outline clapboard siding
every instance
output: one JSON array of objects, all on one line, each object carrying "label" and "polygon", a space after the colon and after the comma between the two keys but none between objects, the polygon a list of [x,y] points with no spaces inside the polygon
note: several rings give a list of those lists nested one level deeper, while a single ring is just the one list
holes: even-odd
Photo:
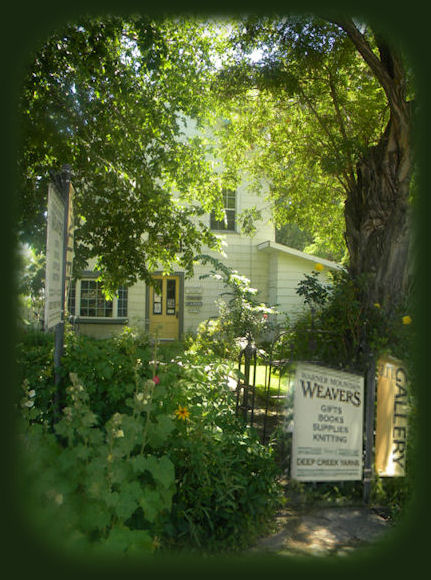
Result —
[{"label": "clapboard siding", "polygon": [[[270,305],[294,318],[304,306],[303,300],[296,294],[297,285],[306,273],[311,273],[316,265],[316,257],[298,256],[298,252],[275,243],[275,232],[269,209],[265,205],[261,196],[254,192],[249,183],[244,180],[237,189],[237,214],[253,207],[261,208],[262,218],[256,225],[258,229],[252,237],[243,236],[238,232],[215,232],[225,243],[223,249],[225,256],[203,247],[202,253],[215,257],[250,280],[250,285],[258,290],[257,299]],[[209,273],[212,268],[210,264],[206,265],[197,264],[192,278],[183,280],[183,290],[182,319],[184,332],[195,332],[201,322],[218,316],[218,302],[221,298],[228,302],[229,296],[222,296],[228,290],[222,282],[211,277],[201,279],[201,276]],[[146,305],[147,288],[144,282],[140,281],[128,289],[128,324],[143,330],[148,328]],[[88,324],[82,327],[82,332],[94,336],[101,337],[121,331],[122,325],[112,325],[106,324]],[[323,280],[326,276],[325,271],[319,275]],[[206,219],[209,226],[210,218],[209,214]]]}]

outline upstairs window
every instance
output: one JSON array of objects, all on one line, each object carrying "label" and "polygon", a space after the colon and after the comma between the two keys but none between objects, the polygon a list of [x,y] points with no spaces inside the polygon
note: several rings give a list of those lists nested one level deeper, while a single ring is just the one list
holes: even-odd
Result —
[{"label": "upstairs window", "polygon": [[224,214],[224,219],[220,220],[216,220],[214,213],[211,213],[210,220],[210,229],[217,231],[236,231],[236,191],[226,190],[223,193]]}]

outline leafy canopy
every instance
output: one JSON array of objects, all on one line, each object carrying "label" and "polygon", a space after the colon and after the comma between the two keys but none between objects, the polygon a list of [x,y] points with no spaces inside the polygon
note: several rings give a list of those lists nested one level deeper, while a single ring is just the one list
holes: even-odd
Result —
[{"label": "leafy canopy", "polygon": [[266,185],[266,195],[273,205],[276,225],[294,224],[313,236],[314,240],[305,250],[337,260],[341,259],[346,249],[344,241],[344,199],[355,178],[355,165],[368,148],[376,144],[388,120],[387,104],[381,87],[344,32],[337,25],[312,17],[258,18],[251,17],[230,23],[231,52],[218,76],[217,93],[219,107],[213,119],[222,115],[226,122],[217,125],[221,142],[219,153],[232,172],[241,168],[254,177],[256,187]]},{"label": "leafy canopy", "polygon": [[131,284],[139,278],[147,280],[157,266],[168,269],[175,260],[190,273],[194,257],[202,243],[214,247],[217,241],[198,217],[201,213],[221,204],[221,177],[213,171],[208,142],[197,134],[186,135],[184,121],[188,116],[199,120],[199,112],[208,97],[213,66],[211,56],[218,39],[210,34],[213,24],[187,19],[168,19],[156,21],[140,16],[125,19],[117,17],[83,18],[54,32],[44,45],[36,49],[24,80],[20,105],[21,125],[19,161],[20,180],[18,234],[21,240],[41,249],[44,245],[46,226],[46,196],[50,170],[59,171],[64,164],[71,164],[75,191],[77,267],[82,266],[89,257],[96,257],[107,289],[114,289],[121,284]]}]

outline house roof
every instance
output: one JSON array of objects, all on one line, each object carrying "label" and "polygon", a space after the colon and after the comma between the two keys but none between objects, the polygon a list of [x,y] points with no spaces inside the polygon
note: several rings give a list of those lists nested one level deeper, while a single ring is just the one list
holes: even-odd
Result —
[{"label": "house roof", "polygon": [[290,247],[268,240],[257,245],[257,249],[260,251],[275,252],[280,252],[304,259],[312,262],[319,263],[327,267],[327,268],[339,270],[344,269],[341,265],[337,263],[317,256],[311,255]]}]

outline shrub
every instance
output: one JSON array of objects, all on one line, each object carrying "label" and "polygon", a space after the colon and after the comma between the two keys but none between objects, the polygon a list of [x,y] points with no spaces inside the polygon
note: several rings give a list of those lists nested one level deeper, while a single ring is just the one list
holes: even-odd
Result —
[{"label": "shrub", "polygon": [[213,266],[209,273],[201,276],[201,278],[211,277],[222,282],[227,290],[220,296],[228,296],[227,301],[220,299],[218,303],[219,315],[216,319],[211,319],[200,324],[197,335],[190,348],[192,352],[200,352],[212,356],[234,359],[238,357],[241,348],[240,339],[253,341],[264,340],[270,330],[269,315],[277,313],[274,309],[257,300],[257,290],[251,287],[248,279],[224,264],[217,259],[207,255],[203,255],[199,257],[203,264],[209,263]]},{"label": "shrub", "polygon": [[246,546],[258,534],[264,531],[272,514],[280,504],[281,494],[277,478],[278,472],[272,450],[260,444],[255,432],[243,426],[234,411],[235,400],[228,386],[228,374],[233,370],[224,364],[216,363],[211,365],[193,364],[189,361],[185,369],[185,374],[178,385],[182,392],[181,403],[190,413],[189,419],[183,422],[181,436],[173,443],[171,456],[176,468],[178,486],[173,503],[172,524],[167,532],[173,547],[184,547],[209,551],[220,549],[233,550]]},{"label": "shrub", "polygon": [[105,555],[132,554],[143,555],[155,550],[164,518],[168,517],[175,488],[174,466],[168,455],[164,452],[165,442],[174,428],[174,423],[165,413],[161,414],[155,393],[155,383],[150,379],[137,381],[133,396],[127,401],[129,413],[116,413],[103,425],[98,423],[96,414],[91,411],[88,394],[76,375],[71,374],[72,384],[68,389],[69,405],[64,408],[62,417],[51,432],[47,427],[33,422],[39,412],[32,404],[31,392],[26,391],[22,405],[24,416],[22,435],[24,443],[21,456],[22,494],[26,511],[32,515],[32,521],[56,547],[61,540],[62,548]]},{"label": "shrub", "polygon": [[[135,388],[135,369],[138,364],[142,378],[151,378],[152,368],[147,364],[152,356],[152,348],[147,337],[127,328],[117,337],[98,340],[69,333],[66,338],[62,366],[64,378],[68,377],[70,372],[76,373],[84,385],[89,396],[90,404],[93,411],[104,422],[115,412],[127,412],[127,400],[132,394]],[[139,365],[139,361],[144,364]]]},{"label": "shrub", "polygon": [[54,335],[29,329],[25,331],[21,331],[19,335],[19,339],[16,345],[17,374],[18,384],[26,380],[31,387],[35,392],[34,402],[40,410],[40,420],[49,420],[52,415],[52,402],[54,394],[54,366],[53,362],[54,344]]},{"label": "shrub", "polygon": [[271,450],[260,445],[255,434],[243,426],[235,415],[235,401],[228,386],[229,366],[214,362],[209,365],[197,356],[180,356],[168,363],[159,362],[157,350],[150,352],[149,345],[129,333],[118,339],[103,342],[81,337],[68,337],[64,365],[69,371],[78,369],[90,386],[76,373],[70,371],[62,418],[52,426],[42,419],[46,410],[38,408],[31,378],[24,380],[21,465],[22,473],[21,486],[25,512],[32,513],[39,529],[54,541],[60,539],[66,547],[96,554],[111,552],[115,554],[151,553],[159,546],[168,549],[198,549],[202,552],[242,548],[263,530],[280,501],[280,490],[276,480],[277,470]]}]

